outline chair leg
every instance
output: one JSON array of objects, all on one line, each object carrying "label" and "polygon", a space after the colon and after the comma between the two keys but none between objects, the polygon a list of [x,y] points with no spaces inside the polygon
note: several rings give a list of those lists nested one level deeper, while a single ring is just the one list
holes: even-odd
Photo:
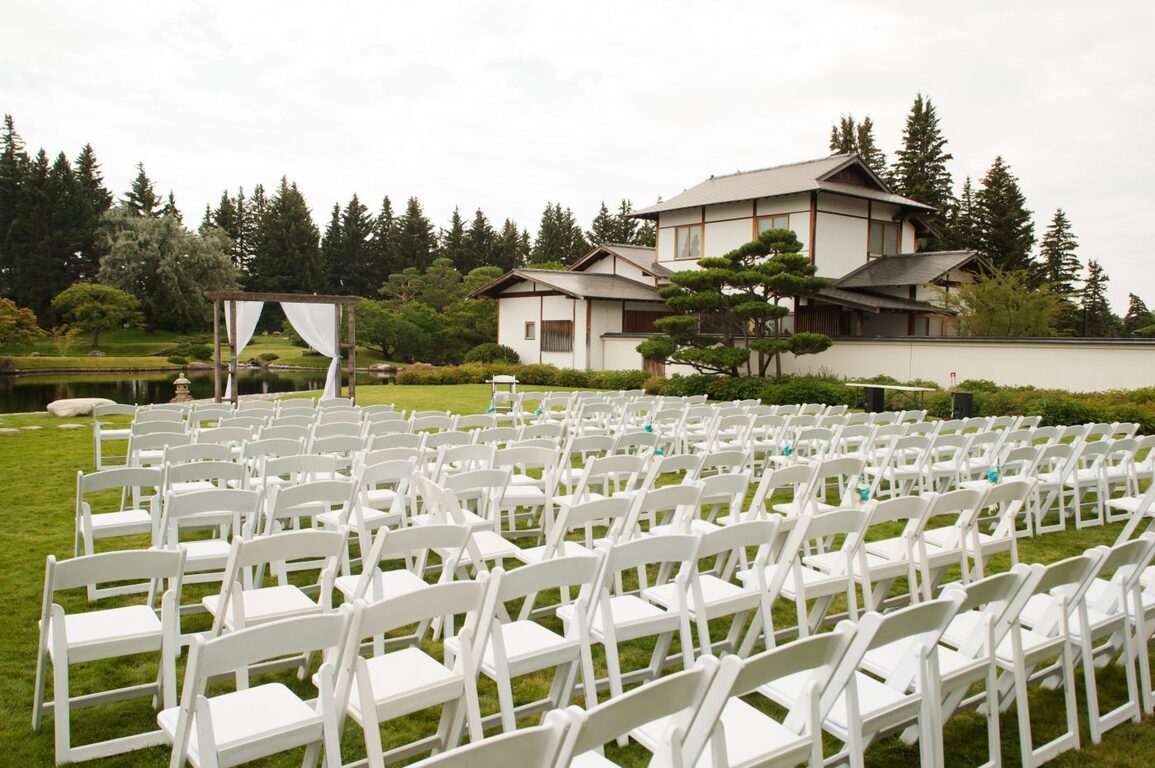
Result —
[{"label": "chair leg", "polygon": [[53,705],[55,756],[57,766],[70,761],[70,703],[68,661],[66,657],[54,659],[53,667],[54,677],[54,701]]},{"label": "chair leg", "polygon": [[513,732],[516,728],[515,709],[510,676],[506,674],[498,674],[495,678],[498,696],[502,727],[502,731],[506,733]]}]

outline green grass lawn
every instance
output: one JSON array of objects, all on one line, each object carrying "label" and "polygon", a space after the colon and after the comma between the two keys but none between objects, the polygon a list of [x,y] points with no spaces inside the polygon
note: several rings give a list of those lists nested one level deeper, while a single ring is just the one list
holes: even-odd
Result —
[{"label": "green grass lawn", "polygon": [[[3,514],[5,523],[0,529],[0,701],[0,766],[51,766],[53,754],[52,718],[38,734],[31,730],[30,719],[38,617],[46,554],[68,557],[72,551],[73,509],[76,470],[91,470],[92,436],[85,417],[68,421],[85,424],[85,429],[59,430],[60,421],[44,415],[0,416],[0,427],[38,426],[42,429],[0,435],[0,475],[4,480]],[[1155,754],[1155,729],[1151,720],[1124,725],[1108,733],[1102,745],[1092,746],[1084,728],[1083,749],[1055,759],[1055,766],[1149,766]],[[395,402],[399,408],[479,412],[489,403],[489,389],[482,384],[438,387],[380,386],[358,388],[360,403]],[[156,718],[146,699],[78,711],[73,714],[73,743],[151,729]],[[1115,539],[1119,525],[1049,535],[1021,543],[1024,560],[1048,562]],[[945,729],[947,765],[975,765],[986,758],[985,720],[972,712],[953,717]],[[151,658],[82,665],[72,670],[74,693],[149,679]],[[1047,739],[1062,716],[1062,693],[1036,687],[1031,693],[1037,740]],[[918,749],[888,738],[868,751],[868,766],[917,765]],[[415,715],[386,727],[386,741],[395,744],[432,731],[437,720],[435,712]],[[167,750],[155,749],[98,761],[100,766],[158,766],[167,764]],[[1018,733],[1013,710],[1002,718],[1003,757],[1007,765],[1019,765]],[[1113,707],[1125,685],[1121,671],[1114,668],[1100,672],[1100,692],[1105,707]],[[519,681],[516,689],[519,702],[541,695],[549,684],[545,674]],[[648,656],[649,644],[639,643],[623,648],[623,669],[638,668]],[[346,760],[362,755],[360,730],[350,721],[345,734]],[[625,765],[645,765],[649,755],[636,746],[610,752]],[[494,687],[482,679],[482,714],[497,712]],[[780,605],[774,614],[778,627],[793,623],[793,606]],[[300,755],[279,756],[260,764],[274,766],[299,765]],[[288,674],[281,676],[286,683],[300,687]],[[995,567],[1007,567],[1005,557]]]}]

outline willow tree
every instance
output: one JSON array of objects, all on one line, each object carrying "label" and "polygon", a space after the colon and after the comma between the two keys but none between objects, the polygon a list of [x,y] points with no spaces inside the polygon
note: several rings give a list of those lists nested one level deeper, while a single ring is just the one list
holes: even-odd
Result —
[{"label": "willow tree", "polygon": [[816,268],[801,252],[802,245],[791,230],[770,229],[752,241],[719,257],[706,257],[697,262],[700,269],[680,271],[670,278],[672,284],[659,290],[673,314],[655,321],[660,333],[640,344],[637,350],[648,359],[686,364],[700,371],[738,376],[743,371],[764,377],[773,361],[776,375],[781,375],[781,354],[788,351],[796,355],[822,352],[833,343],[827,335],[809,333],[785,334],[782,323],[791,310],[784,302],[817,293],[830,282],[815,275]]}]

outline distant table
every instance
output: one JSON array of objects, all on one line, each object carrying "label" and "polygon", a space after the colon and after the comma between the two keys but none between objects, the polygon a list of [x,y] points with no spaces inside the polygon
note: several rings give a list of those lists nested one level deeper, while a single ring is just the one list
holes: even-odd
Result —
[{"label": "distant table", "polygon": [[885,390],[892,390],[907,393],[910,397],[913,404],[920,409],[923,407],[923,401],[924,393],[936,391],[935,389],[926,387],[918,387],[901,385],[881,384],[865,382],[846,382],[847,386],[864,388],[868,393],[870,389]]}]

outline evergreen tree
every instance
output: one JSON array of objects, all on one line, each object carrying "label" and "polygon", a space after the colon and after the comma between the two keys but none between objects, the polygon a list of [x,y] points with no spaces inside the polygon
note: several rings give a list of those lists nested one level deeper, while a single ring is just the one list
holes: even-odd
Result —
[{"label": "evergreen tree", "polygon": [[1121,324],[1111,311],[1106,292],[1106,287],[1109,279],[1105,271],[1097,260],[1092,259],[1088,262],[1086,279],[1082,290],[1080,307],[1083,314],[1083,335],[1087,337],[1109,337],[1118,336],[1121,329]]},{"label": "evergreen tree", "polygon": [[438,312],[442,312],[452,303],[461,298],[463,293],[461,273],[455,268],[453,263],[449,258],[440,257],[433,261],[423,275],[421,291],[417,297],[420,301]]},{"label": "evergreen tree", "polygon": [[589,247],[571,209],[564,208],[559,204],[547,204],[543,213],[537,236],[532,249],[532,262],[560,262],[568,266],[589,251]]},{"label": "evergreen tree", "polygon": [[1140,297],[1133,293],[1128,293],[1128,308],[1123,320],[1123,329],[1127,335],[1131,335],[1155,324],[1155,318]]},{"label": "evergreen tree", "polygon": [[465,224],[458,207],[455,207],[451,216],[449,229],[442,229],[439,234],[438,243],[438,256],[450,259],[457,269],[469,270],[465,267],[468,257],[465,252]]},{"label": "evergreen tree", "polygon": [[[941,131],[936,110],[930,99],[917,94],[904,128],[902,146],[895,154],[895,162],[891,174],[891,185],[896,193],[934,207],[938,211],[925,217],[929,223],[940,230],[944,229],[946,213],[951,203],[952,179],[946,163],[954,157],[945,150],[946,140]],[[937,250],[943,247],[940,237],[929,237],[923,245],[923,250]]]},{"label": "evergreen tree", "polygon": [[876,144],[873,133],[873,122],[867,115],[857,129],[857,150],[864,163],[879,176],[884,176],[886,171],[886,156]]},{"label": "evergreen tree", "polygon": [[5,296],[14,298],[17,293],[18,270],[28,243],[23,235],[24,228],[20,220],[21,197],[29,160],[22,137],[16,131],[12,115],[5,114],[3,132],[0,136],[0,291]]},{"label": "evergreen tree", "polygon": [[375,223],[366,206],[361,203],[358,197],[355,193],[341,213],[341,245],[346,277],[341,284],[341,290],[348,294],[366,297],[376,295],[379,284],[372,239],[375,227]]},{"label": "evergreen tree", "polygon": [[406,268],[413,267],[423,272],[437,254],[437,244],[433,225],[425,215],[417,198],[412,196],[408,201],[405,212],[398,220],[394,242],[394,250],[398,264]]},{"label": "evergreen tree", "polygon": [[81,220],[77,224],[79,266],[77,279],[92,280],[98,272],[100,261],[107,252],[107,241],[102,232],[102,218],[112,206],[113,196],[104,185],[100,167],[91,144],[86,144],[74,162],[76,180],[83,199],[83,211]]},{"label": "evergreen tree", "polygon": [[1039,257],[1036,267],[1034,285],[1047,284],[1051,291],[1062,296],[1070,296],[1076,293],[1075,283],[1082,270],[1082,266],[1076,254],[1077,239],[1072,232],[1070,223],[1062,209],[1057,209],[1040,242]]},{"label": "evergreen tree", "polygon": [[295,184],[290,184],[283,176],[280,185],[275,195],[264,205],[258,221],[257,238],[252,267],[252,283],[256,290],[280,292],[316,292],[323,284],[323,266],[320,259],[319,234],[303,196]]},{"label": "evergreen tree", "polygon": [[38,317],[45,318],[55,291],[68,285],[62,264],[55,263],[50,248],[52,197],[49,176],[51,168],[46,151],[42,148],[27,165],[17,201],[16,220],[13,225],[13,269],[10,288],[12,297],[18,305],[29,307]]},{"label": "evergreen tree", "polygon": [[529,253],[522,235],[515,222],[508,218],[504,222],[499,234],[492,265],[500,268],[503,273],[524,265],[528,262]]},{"label": "evergreen tree", "polygon": [[455,263],[459,272],[466,274],[477,268],[493,264],[499,257],[499,236],[479,207],[465,234],[463,253],[464,257],[460,261]]},{"label": "evergreen tree", "polygon": [[341,209],[339,204],[334,203],[331,213],[330,220],[321,238],[320,247],[321,260],[324,267],[325,279],[323,291],[327,293],[340,293],[344,291],[343,285],[347,276],[345,266],[343,262],[343,251],[341,219]]},{"label": "evergreen tree", "polygon": [[977,250],[982,246],[978,234],[974,194],[972,182],[969,176],[965,178],[960,197],[949,205],[942,247],[952,250]]},{"label": "evergreen tree", "polygon": [[160,216],[173,216],[179,223],[183,223],[183,217],[175,201],[174,193],[170,190],[165,203],[160,212]]},{"label": "evergreen tree", "polygon": [[621,242],[617,239],[618,233],[617,219],[610,212],[603,200],[598,211],[591,224],[591,228],[586,233],[586,240],[595,246],[607,243]]},{"label": "evergreen tree", "polygon": [[857,151],[857,125],[852,115],[845,115],[839,118],[839,122],[832,126],[829,148],[833,154],[849,154]]},{"label": "evergreen tree", "polygon": [[979,249],[993,266],[1004,271],[1015,271],[1032,267],[1031,250],[1035,240],[1031,212],[1026,207],[1025,198],[1019,187],[1018,181],[1000,155],[994,162],[982,180],[982,187],[975,195],[975,216]]},{"label": "evergreen tree", "polygon": [[124,201],[135,215],[153,217],[160,215],[161,207],[161,202],[155,191],[154,185],[147,175],[143,163],[137,163],[138,172],[132,183],[130,190],[125,196]]},{"label": "evergreen tree", "polygon": [[80,250],[83,236],[81,228],[84,222],[87,204],[70,162],[62,151],[56,158],[48,174],[46,201],[48,207],[45,213],[47,227],[40,248],[42,255],[44,274],[48,289],[54,293],[65,288],[83,276],[86,265],[82,262]]},{"label": "evergreen tree", "polygon": [[372,242],[372,262],[371,283],[373,288],[369,295],[375,295],[378,290],[391,273],[400,269],[395,251],[395,244],[397,221],[394,215],[390,198],[387,196],[383,199],[381,211],[375,219],[374,232]]}]

